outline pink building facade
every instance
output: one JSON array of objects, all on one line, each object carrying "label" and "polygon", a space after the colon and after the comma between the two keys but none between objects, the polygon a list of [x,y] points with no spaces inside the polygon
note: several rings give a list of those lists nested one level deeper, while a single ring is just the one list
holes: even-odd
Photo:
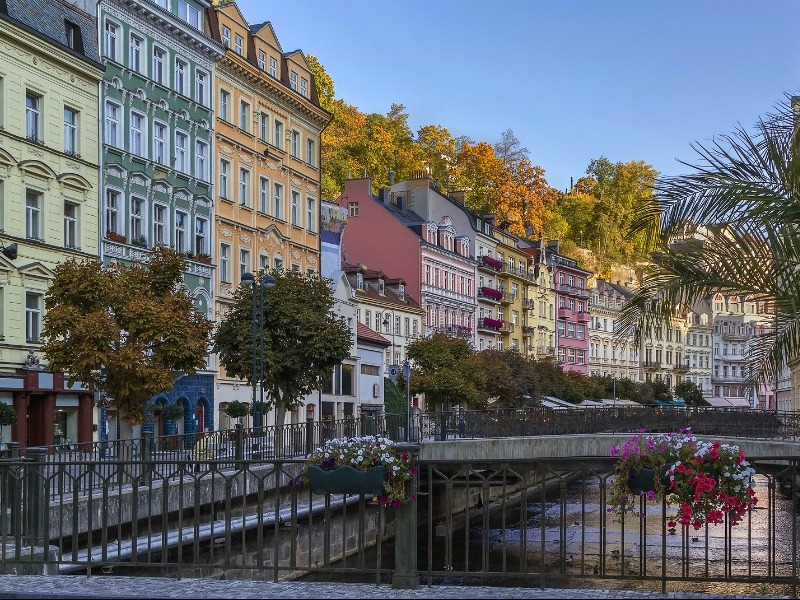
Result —
[{"label": "pink building facade", "polygon": [[474,342],[476,302],[475,277],[477,263],[473,256],[470,240],[466,232],[459,231],[450,217],[443,217],[436,222],[428,221],[409,208],[407,194],[383,191],[377,199],[371,193],[371,182],[368,178],[345,181],[344,191],[336,203],[348,211],[348,225],[343,244],[343,251],[349,264],[362,264],[371,269],[379,269],[405,279],[407,292],[412,296],[420,298],[420,304],[425,312],[425,334],[444,332]]}]

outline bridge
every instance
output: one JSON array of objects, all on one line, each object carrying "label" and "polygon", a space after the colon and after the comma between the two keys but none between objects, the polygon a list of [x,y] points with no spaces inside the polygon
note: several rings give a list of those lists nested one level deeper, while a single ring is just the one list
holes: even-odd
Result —
[{"label": "bridge", "polygon": [[[314,495],[301,481],[306,450],[329,436],[400,430],[406,415],[374,421],[295,425],[287,429],[217,432],[218,454],[196,471],[187,440],[149,438],[75,449],[28,449],[26,455],[0,460],[0,530],[6,537],[0,548],[0,570],[156,575],[226,577],[278,581],[311,577],[383,582],[402,587],[458,581],[528,586],[614,586],[698,591],[699,582],[721,582],[740,593],[759,591],[796,595],[798,578],[796,477],[800,460],[797,414],[722,410],[619,408],[560,414],[556,411],[490,411],[416,415],[406,447],[419,469],[410,491],[417,501],[394,508],[382,506],[370,496]],[[758,470],[759,507],[744,526],[707,525],[700,531],[667,531],[667,505],[646,505],[647,518],[617,522],[607,515],[606,487],[614,472],[608,449],[638,430],[669,431],[686,426],[705,438],[733,441],[743,447]],[[790,482],[787,499],[779,492],[784,481]]]}]

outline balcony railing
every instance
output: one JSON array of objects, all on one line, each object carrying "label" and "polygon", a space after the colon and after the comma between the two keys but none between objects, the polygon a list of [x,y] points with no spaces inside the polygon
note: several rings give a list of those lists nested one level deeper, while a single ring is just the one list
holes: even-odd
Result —
[{"label": "balcony railing", "polygon": [[736,341],[745,341],[751,338],[752,334],[749,332],[724,332],[720,335],[722,335],[723,340]]},{"label": "balcony railing", "polygon": [[649,369],[659,369],[663,368],[663,363],[660,361],[648,360],[642,361],[642,367]]},{"label": "balcony railing", "polygon": [[478,260],[478,267],[495,272],[502,272],[504,269],[504,264],[500,261],[488,256],[481,256]]},{"label": "balcony railing", "polygon": [[582,298],[588,298],[590,293],[586,289],[566,284],[557,284],[556,287],[557,291],[561,293],[579,297]]},{"label": "balcony railing", "polygon": [[589,322],[591,318],[590,313],[582,311],[577,312],[577,320],[584,323]]},{"label": "balcony railing", "polygon": [[509,304],[513,302],[515,298],[514,294],[510,292],[505,292],[505,290],[502,294],[501,303],[504,304]]},{"label": "balcony railing", "polygon": [[525,298],[527,299],[523,299],[522,303],[524,308],[527,309],[533,310],[536,308],[535,301],[532,299]]},{"label": "balcony railing", "polygon": [[477,296],[478,296],[478,299],[484,300],[493,303],[498,303],[502,300],[503,292],[487,286],[479,288]]},{"label": "balcony railing", "polygon": [[496,332],[500,331],[503,325],[503,321],[498,320],[486,317],[482,318],[479,318],[477,324],[477,329],[490,330]]},{"label": "balcony railing", "polygon": [[558,319],[571,319],[573,315],[574,311],[570,309],[566,308],[559,308],[558,311]]},{"label": "balcony railing", "polygon": [[501,332],[506,333],[512,333],[516,330],[516,325],[513,323],[504,321],[502,326],[501,328]]},{"label": "balcony railing", "polygon": [[523,326],[522,329],[523,334],[528,335],[533,335],[536,329],[535,327],[531,326]]},{"label": "balcony railing", "polygon": [[554,356],[555,354],[555,347],[551,346],[538,346],[537,349],[537,354],[540,355],[545,355]]}]

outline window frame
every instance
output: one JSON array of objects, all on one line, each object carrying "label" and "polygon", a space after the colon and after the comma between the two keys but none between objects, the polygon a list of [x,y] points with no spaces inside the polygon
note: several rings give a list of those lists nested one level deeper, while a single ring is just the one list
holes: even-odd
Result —
[{"label": "window frame", "polygon": [[[78,242],[78,231],[79,205],[73,202],[65,201],[64,204],[63,221],[64,229],[63,231],[64,237],[63,243],[65,248],[72,249],[79,249]],[[73,213],[72,215],[68,215],[68,208],[72,209]]]},{"label": "window frame", "polygon": [[[79,156],[79,137],[78,132],[80,111],[77,110],[65,105],[63,109],[64,115],[64,152],[75,156]],[[71,124],[67,118],[67,113],[71,113],[73,120]],[[69,146],[68,141],[71,141],[71,149]]]},{"label": "window frame", "polygon": [[[40,189],[25,187],[25,231],[26,239],[39,242],[43,241],[42,236],[43,218],[44,192]],[[35,198],[35,205],[31,205],[29,201],[31,198]]]}]

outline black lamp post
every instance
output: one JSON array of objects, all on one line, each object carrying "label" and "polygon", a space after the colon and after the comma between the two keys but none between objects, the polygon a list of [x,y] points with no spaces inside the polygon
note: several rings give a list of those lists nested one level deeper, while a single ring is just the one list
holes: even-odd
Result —
[{"label": "black lamp post", "polygon": [[[252,296],[252,409],[256,439],[260,439],[263,429],[263,423],[264,391],[263,387],[264,371],[264,362],[263,358],[264,348],[264,291],[275,286],[275,279],[267,273],[261,272],[259,282],[258,305],[256,301],[256,292],[254,288]],[[245,272],[240,279],[243,286],[255,286],[256,278],[251,272]],[[256,392],[256,381],[260,381],[260,403],[257,403]],[[258,354],[257,351],[256,340],[257,330],[260,334],[258,340]],[[258,450],[258,441],[253,445],[254,451]],[[257,374],[257,363],[260,367]]]},{"label": "black lamp post", "polygon": [[[395,315],[393,311],[385,311],[384,316],[383,322],[384,328],[390,324],[389,318],[389,314],[391,314],[391,324],[392,340],[391,359],[388,365],[387,365],[390,369],[394,368],[395,374],[400,366],[395,363],[395,336],[396,328]],[[394,381],[394,378],[391,379]]]}]

